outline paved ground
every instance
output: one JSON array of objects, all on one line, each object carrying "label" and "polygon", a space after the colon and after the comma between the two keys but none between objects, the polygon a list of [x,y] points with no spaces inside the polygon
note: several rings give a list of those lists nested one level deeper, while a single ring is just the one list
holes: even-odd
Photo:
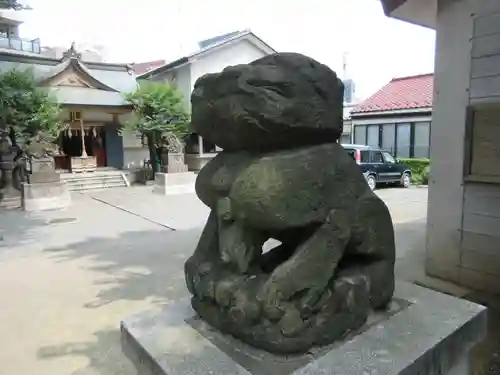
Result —
[{"label": "paved ground", "polygon": [[[74,194],[72,207],[65,211],[29,215],[19,212],[5,212],[0,214],[0,294],[3,298],[0,310],[0,374],[75,375],[131,375],[135,373],[120,351],[118,325],[123,316],[150,309],[156,309],[186,294],[183,277],[182,264],[193,250],[208,211],[192,194],[162,197],[151,193],[151,186],[126,189],[116,189],[87,194]],[[395,222],[398,256],[396,271],[399,278],[413,280],[423,277],[425,225],[427,189],[383,189],[377,193],[387,202]]]}]

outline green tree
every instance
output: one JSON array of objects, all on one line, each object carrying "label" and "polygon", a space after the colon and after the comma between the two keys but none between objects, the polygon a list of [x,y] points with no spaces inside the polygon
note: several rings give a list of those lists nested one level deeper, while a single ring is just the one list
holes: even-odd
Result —
[{"label": "green tree", "polygon": [[127,130],[140,133],[143,139],[147,139],[147,144],[149,151],[152,168],[155,174],[157,171],[158,149],[163,147],[163,135],[169,133],[173,135],[183,144],[185,138],[190,132],[189,119],[189,115],[186,109],[183,95],[174,84],[168,83],[159,83],[147,81],[141,81],[136,91],[125,94],[125,100],[134,108],[134,115],[130,121],[126,122],[124,129]]},{"label": "green tree", "polygon": [[29,6],[25,5],[21,2],[17,0],[0,0],[0,9],[10,9],[17,10],[30,9]]},{"label": "green tree", "polygon": [[45,148],[54,149],[56,140],[60,133],[66,126],[61,121],[61,110],[59,105],[46,89],[39,87],[31,71],[27,70],[11,70],[0,73],[0,130],[8,132],[14,146],[17,146],[24,150],[35,141],[42,144]]}]

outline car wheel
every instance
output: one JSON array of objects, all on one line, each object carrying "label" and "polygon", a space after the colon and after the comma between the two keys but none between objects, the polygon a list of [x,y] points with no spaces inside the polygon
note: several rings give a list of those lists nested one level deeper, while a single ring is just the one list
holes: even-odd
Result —
[{"label": "car wheel", "polygon": [[400,181],[401,186],[405,188],[409,188],[411,185],[411,177],[410,173],[406,172],[402,175],[401,179],[401,183]]},{"label": "car wheel", "polygon": [[376,181],[375,176],[371,175],[368,175],[366,178],[368,185],[372,191],[375,190],[376,186]]}]

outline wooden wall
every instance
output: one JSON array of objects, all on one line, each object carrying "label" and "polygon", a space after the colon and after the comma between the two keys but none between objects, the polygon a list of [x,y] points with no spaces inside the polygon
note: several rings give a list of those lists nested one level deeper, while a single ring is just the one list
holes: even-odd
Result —
[{"label": "wooden wall", "polygon": [[[471,39],[470,100],[470,106],[475,113],[471,118],[469,137],[465,141],[470,143],[470,157],[471,164],[465,178],[464,184],[462,224],[461,228],[460,283],[470,287],[496,293],[500,292],[500,0],[472,0],[474,5],[473,20],[473,34]],[[466,176],[469,172],[473,176],[483,175],[483,179],[491,179],[489,183],[481,182],[481,177],[474,181]]]},{"label": "wooden wall", "polygon": [[471,104],[495,101],[500,101],[500,1],[496,0],[492,1],[485,1],[475,0],[483,7],[478,8],[476,13],[474,14],[471,59],[471,71],[470,94]]},{"label": "wooden wall", "polygon": [[465,184],[464,195],[461,252],[461,283],[469,287],[481,289],[496,293],[500,292],[500,185],[469,182]]}]

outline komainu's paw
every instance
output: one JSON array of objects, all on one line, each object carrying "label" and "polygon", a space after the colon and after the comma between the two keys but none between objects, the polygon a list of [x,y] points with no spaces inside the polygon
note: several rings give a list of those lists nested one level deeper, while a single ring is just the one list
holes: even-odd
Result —
[{"label": "komainu's paw", "polygon": [[221,278],[224,278],[227,273],[224,269],[220,261],[209,261],[199,262],[189,259],[185,265],[185,278],[187,286],[190,292],[200,298],[205,298],[214,299],[215,297],[216,285]]}]

